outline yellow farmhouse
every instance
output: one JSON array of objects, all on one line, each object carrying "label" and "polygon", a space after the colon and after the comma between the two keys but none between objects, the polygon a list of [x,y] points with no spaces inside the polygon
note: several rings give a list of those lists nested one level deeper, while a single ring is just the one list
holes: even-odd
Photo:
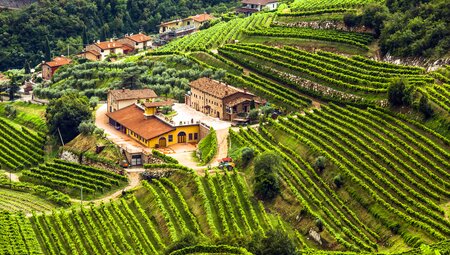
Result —
[{"label": "yellow farmhouse", "polygon": [[173,104],[172,100],[162,102],[148,102],[140,104],[136,103],[116,111],[107,113],[109,119],[109,123],[114,126],[118,130],[126,134],[147,147],[156,148],[165,147],[179,143],[197,143],[200,138],[200,126],[196,123],[181,123],[177,125],[166,120],[158,114],[159,107]]}]

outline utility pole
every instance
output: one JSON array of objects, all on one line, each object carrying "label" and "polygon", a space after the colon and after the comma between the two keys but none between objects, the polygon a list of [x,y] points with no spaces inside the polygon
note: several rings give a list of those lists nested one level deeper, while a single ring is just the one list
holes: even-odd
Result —
[{"label": "utility pole", "polygon": [[59,136],[61,140],[62,145],[64,146],[65,145],[63,140],[59,127],[57,130],[59,134]]}]

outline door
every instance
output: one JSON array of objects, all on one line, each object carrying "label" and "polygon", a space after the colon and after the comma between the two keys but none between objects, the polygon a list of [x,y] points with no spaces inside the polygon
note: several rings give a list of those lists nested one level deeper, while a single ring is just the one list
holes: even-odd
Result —
[{"label": "door", "polygon": [[159,147],[162,147],[163,148],[167,146],[167,142],[165,137],[161,137],[159,140]]},{"label": "door", "polygon": [[186,133],[184,132],[180,132],[178,135],[178,143],[186,143]]},{"label": "door", "polygon": [[141,155],[132,155],[131,165],[134,166],[142,165],[142,159]]}]

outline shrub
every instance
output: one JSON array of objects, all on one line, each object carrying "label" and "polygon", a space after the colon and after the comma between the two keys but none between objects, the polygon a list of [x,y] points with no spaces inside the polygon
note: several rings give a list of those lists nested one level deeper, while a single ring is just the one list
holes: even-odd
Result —
[{"label": "shrub", "polygon": [[96,129],[96,128],[95,124],[91,121],[82,121],[78,127],[79,132],[84,135],[89,135],[93,134]]},{"label": "shrub", "polygon": [[431,106],[428,101],[428,98],[424,95],[420,98],[419,105],[419,111],[423,113],[425,118],[426,119],[427,119],[433,116],[434,112],[433,108]]},{"label": "shrub", "polygon": [[277,173],[279,169],[280,163],[279,157],[276,153],[269,151],[261,154],[255,159],[254,170],[255,174],[254,185],[254,192],[255,196],[262,200],[270,201],[277,197],[281,190],[279,181],[277,177]]},{"label": "shrub", "polygon": [[326,158],[322,156],[318,156],[320,157],[317,157],[314,163],[314,168],[320,173],[322,173],[326,166]]},{"label": "shrub", "polygon": [[251,122],[254,122],[258,120],[259,114],[259,110],[257,109],[253,109],[249,112],[248,117]]},{"label": "shrub", "polygon": [[336,186],[338,188],[342,187],[342,186],[344,183],[343,179],[341,175],[337,175],[333,178],[333,182]]},{"label": "shrub", "polygon": [[255,155],[254,149],[247,147],[246,147],[242,149],[241,157],[242,167],[247,167],[248,165],[254,157]]},{"label": "shrub", "polygon": [[394,78],[391,82],[389,87],[388,90],[388,97],[389,103],[393,106],[407,106],[411,105],[412,99],[412,95],[413,87],[408,85],[408,81],[402,78]]}]

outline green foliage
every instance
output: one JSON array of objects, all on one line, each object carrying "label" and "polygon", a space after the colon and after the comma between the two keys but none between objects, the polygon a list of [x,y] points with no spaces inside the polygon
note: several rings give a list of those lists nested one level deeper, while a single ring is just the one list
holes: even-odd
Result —
[{"label": "green foliage", "polygon": [[152,150],[152,154],[153,156],[162,160],[166,163],[178,164],[179,163],[175,158],[168,156],[165,154],[157,150]]},{"label": "green foliage", "polygon": [[96,106],[97,107],[99,100],[99,98],[95,96],[93,98],[92,96],[89,100],[89,104],[92,109],[95,110]]},{"label": "green foliage", "polygon": [[242,149],[241,156],[241,163],[243,168],[247,167],[251,161],[254,158],[255,154],[255,150],[249,147],[245,147]]},{"label": "green foliage", "polygon": [[433,108],[431,106],[428,101],[428,98],[424,95],[421,96],[419,103],[419,111],[423,113],[426,120],[433,116],[434,112]]},{"label": "green foliage", "polygon": [[178,254],[184,254],[179,251],[177,252],[173,252],[179,250],[180,250],[184,248],[200,244],[201,240],[198,235],[197,235],[193,233],[188,233],[181,237],[175,242],[171,244],[166,248],[165,253],[166,254],[173,254],[171,253]]},{"label": "green foliage", "polygon": [[218,144],[216,131],[211,127],[208,135],[202,139],[198,145],[198,151],[200,156],[199,157],[202,163],[205,164],[209,163],[213,158],[216,154],[218,149]]},{"label": "green foliage", "polygon": [[7,117],[13,119],[17,116],[17,110],[13,105],[7,104],[9,105],[6,105],[4,110]]},{"label": "green foliage", "polygon": [[316,158],[313,165],[316,170],[321,173],[322,173],[326,166],[326,158],[322,156],[320,156]]},{"label": "green foliage", "polygon": [[407,81],[405,79],[401,78],[394,78],[391,82],[391,83],[388,89],[388,99],[390,104],[397,107],[400,106],[410,106],[412,102],[412,93],[413,87],[409,85]]},{"label": "green foliage", "polygon": [[88,121],[83,121],[79,124],[78,129],[79,132],[84,135],[92,135],[94,132],[96,128],[95,124],[90,120],[86,120]]},{"label": "green foliage", "polygon": [[106,1],[101,0],[55,1],[39,1],[20,10],[0,12],[0,45],[3,49],[0,53],[0,70],[5,70],[11,68],[22,68],[26,59],[34,66],[38,64],[43,60],[50,60],[51,56],[67,55],[67,44],[69,44],[71,54],[82,49],[84,45],[98,39],[105,40],[114,36],[120,37],[127,33],[136,33],[141,30],[149,34],[157,33],[160,22],[176,18],[183,18],[205,12],[211,13],[227,11],[230,7],[235,6],[237,1],[231,0],[203,0],[181,1],[175,3],[171,1],[158,1],[136,0]]},{"label": "green foliage", "polygon": [[381,32],[380,43],[380,47],[383,53],[389,53],[394,56],[405,57],[412,56],[438,58],[447,55],[450,49],[450,21],[448,18],[450,15],[450,7],[447,0],[436,0],[426,1],[420,0],[416,1],[402,0],[391,0],[386,3],[391,13],[385,21]]},{"label": "green foliage", "polygon": [[47,108],[46,113],[47,122],[50,133],[55,136],[58,136],[58,129],[61,134],[63,141],[67,142],[71,140],[79,134],[78,127],[82,121],[86,121],[91,119],[91,112],[89,106],[89,102],[87,98],[74,93],[72,93],[63,96],[57,99],[51,100]]},{"label": "green foliage", "polygon": [[279,181],[277,175],[280,165],[280,158],[275,152],[269,151],[261,154],[255,159],[254,166],[255,179],[254,180],[254,195],[260,199],[270,201],[277,197],[281,190]]},{"label": "green foliage", "polygon": [[250,111],[248,115],[249,120],[252,122],[254,122],[258,120],[259,116],[259,110],[257,109],[254,109],[250,110]]},{"label": "green foliage", "polygon": [[264,237],[259,234],[255,234],[250,242],[248,250],[252,253],[256,255],[294,255],[298,254],[294,241],[283,231],[279,229],[270,230],[266,232]]},{"label": "green foliage", "polygon": [[339,175],[337,175],[333,178],[333,182],[336,186],[337,188],[341,188],[343,186],[344,182],[344,181],[341,175],[337,174]]}]

